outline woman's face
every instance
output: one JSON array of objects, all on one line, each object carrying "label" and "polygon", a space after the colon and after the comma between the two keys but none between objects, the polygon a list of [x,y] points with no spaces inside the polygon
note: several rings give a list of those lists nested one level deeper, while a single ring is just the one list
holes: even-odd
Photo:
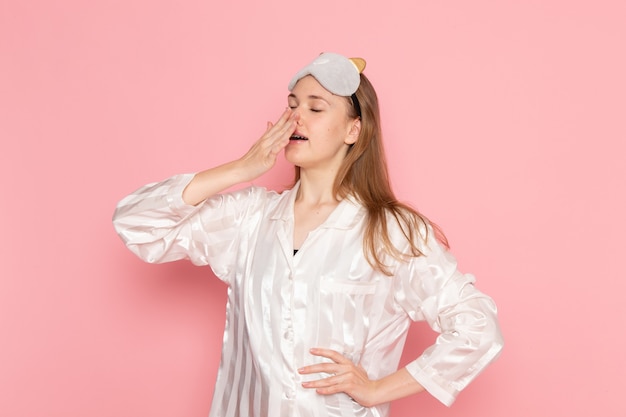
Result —
[{"label": "woman's face", "polygon": [[361,120],[348,117],[349,103],[345,97],[334,95],[321,86],[313,76],[306,76],[299,80],[288,97],[288,106],[300,116],[295,132],[285,150],[285,156],[287,160],[302,169],[321,169],[336,173],[350,146],[357,141]]}]

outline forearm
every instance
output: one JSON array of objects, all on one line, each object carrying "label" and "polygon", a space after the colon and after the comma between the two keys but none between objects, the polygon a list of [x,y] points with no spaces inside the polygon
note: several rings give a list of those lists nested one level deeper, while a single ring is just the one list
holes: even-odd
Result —
[{"label": "forearm", "polygon": [[404,367],[395,372],[374,382],[375,386],[374,392],[374,396],[372,399],[372,404],[368,404],[369,406],[373,406],[386,403],[415,394],[425,391],[424,389],[410,374]]},{"label": "forearm", "polygon": [[201,172],[196,175],[184,190],[182,197],[186,204],[195,205],[220,192],[236,184],[253,180],[266,172],[274,166],[278,154],[289,142],[289,138],[294,131],[298,115],[287,108],[275,125],[269,122],[264,134],[242,158]]},{"label": "forearm", "polygon": [[196,205],[210,197],[223,191],[234,185],[250,180],[247,175],[242,163],[237,160],[219,166],[202,171],[196,174],[183,191],[182,198],[185,203],[191,205]]}]

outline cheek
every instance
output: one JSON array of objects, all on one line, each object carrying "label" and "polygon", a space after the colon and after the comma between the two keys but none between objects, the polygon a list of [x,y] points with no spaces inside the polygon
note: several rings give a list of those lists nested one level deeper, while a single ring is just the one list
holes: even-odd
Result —
[{"label": "cheek", "polygon": [[341,120],[336,123],[330,130],[331,130],[330,134],[332,134],[332,137],[337,139],[338,140],[344,141],[348,135],[350,128],[350,127],[345,120]]},{"label": "cheek", "polygon": [[336,116],[332,118],[332,119],[327,127],[327,133],[332,133],[333,137],[339,135],[343,137],[349,132],[350,121],[343,113]]},{"label": "cheek", "polygon": [[344,133],[345,133],[341,126],[334,125],[329,127],[325,130],[326,142],[333,143],[342,141],[344,137]]}]

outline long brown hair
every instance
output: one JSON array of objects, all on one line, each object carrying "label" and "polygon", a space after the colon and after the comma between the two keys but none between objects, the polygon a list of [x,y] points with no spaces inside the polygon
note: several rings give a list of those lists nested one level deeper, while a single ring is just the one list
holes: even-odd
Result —
[{"label": "long brown hair", "polygon": [[[391,272],[384,262],[384,255],[388,255],[400,261],[407,260],[411,257],[424,256],[423,252],[419,249],[419,240],[425,241],[428,237],[428,224],[432,227],[436,237],[448,248],[448,243],[440,228],[412,207],[397,200],[391,188],[383,145],[378,100],[377,95],[372,85],[365,75],[361,74],[360,86],[355,94],[360,106],[361,128],[358,140],[349,149],[335,179],[334,192],[338,200],[352,195],[366,208],[368,213],[364,236],[364,249],[366,258],[372,267],[390,276]],[[409,253],[404,253],[393,244],[388,232],[388,215],[393,215],[409,245]],[[350,118],[359,118],[351,98],[347,97],[350,103]],[[300,176],[300,168],[296,167],[296,182]]]}]

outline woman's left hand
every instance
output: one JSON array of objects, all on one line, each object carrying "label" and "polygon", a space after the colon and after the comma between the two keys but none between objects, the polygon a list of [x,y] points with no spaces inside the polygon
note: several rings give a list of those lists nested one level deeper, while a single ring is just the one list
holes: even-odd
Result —
[{"label": "woman's left hand", "polygon": [[362,366],[353,364],[353,362],[334,350],[318,348],[314,348],[309,351],[314,355],[327,358],[333,361],[333,363],[320,363],[303,367],[298,370],[300,374],[326,373],[330,375],[329,377],[302,383],[303,387],[308,388],[315,388],[318,394],[327,395],[342,392],[346,394],[362,406],[369,407],[376,405],[375,394],[377,387],[377,381],[370,380],[365,370]]}]

